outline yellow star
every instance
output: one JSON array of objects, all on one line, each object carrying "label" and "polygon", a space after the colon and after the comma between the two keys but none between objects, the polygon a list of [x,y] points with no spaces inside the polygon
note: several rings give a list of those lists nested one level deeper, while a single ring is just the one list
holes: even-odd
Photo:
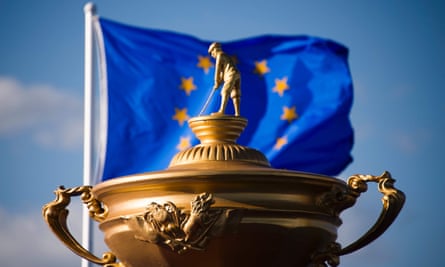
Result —
[{"label": "yellow star", "polygon": [[177,120],[180,126],[182,126],[186,120],[187,121],[189,118],[189,116],[187,114],[187,108],[181,109],[175,108],[175,114],[172,118],[172,119]]},{"label": "yellow star", "polygon": [[193,77],[186,78],[182,77],[181,78],[181,82],[180,89],[184,90],[188,96],[189,96],[192,90],[196,90],[196,86],[193,82]]},{"label": "yellow star", "polygon": [[182,151],[190,147],[191,147],[191,138],[189,137],[180,137],[180,141],[178,145],[175,147],[179,150]]},{"label": "yellow star", "polygon": [[298,118],[298,114],[296,112],[296,108],[297,107],[293,106],[290,108],[289,108],[285,106],[283,108],[283,112],[280,118],[282,119],[280,120],[286,120],[290,123],[294,120]]},{"label": "yellow star", "polygon": [[210,71],[209,70],[213,65],[213,64],[210,59],[210,57],[206,56],[202,56],[198,55],[198,62],[197,66],[203,69],[206,74]]},{"label": "yellow star", "polygon": [[284,91],[289,89],[289,87],[287,83],[288,78],[286,77],[285,77],[281,79],[275,79],[275,87],[273,88],[273,92],[277,92],[282,98]]},{"label": "yellow star", "polygon": [[255,68],[254,72],[261,76],[271,71],[267,65],[267,60],[262,60],[260,61],[255,61]]},{"label": "yellow star", "polygon": [[279,150],[285,145],[288,143],[287,137],[285,136],[278,138],[277,139],[273,149],[275,150]]}]

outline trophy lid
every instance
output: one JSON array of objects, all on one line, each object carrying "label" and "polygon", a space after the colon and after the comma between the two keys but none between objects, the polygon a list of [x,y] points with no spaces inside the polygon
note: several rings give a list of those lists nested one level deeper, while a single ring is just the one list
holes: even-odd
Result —
[{"label": "trophy lid", "polygon": [[212,115],[194,117],[188,121],[189,125],[196,136],[200,140],[200,144],[180,152],[175,155],[170,162],[169,169],[182,168],[204,168],[206,169],[213,168],[217,165],[235,165],[239,164],[266,167],[270,167],[270,164],[264,155],[260,151],[241,145],[235,143],[247,124],[247,119],[239,116],[235,116],[216,114]]}]

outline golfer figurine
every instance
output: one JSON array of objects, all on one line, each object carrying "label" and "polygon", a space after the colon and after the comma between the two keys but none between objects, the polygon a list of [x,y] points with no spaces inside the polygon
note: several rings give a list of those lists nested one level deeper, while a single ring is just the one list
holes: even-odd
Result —
[{"label": "golfer figurine", "polygon": [[230,57],[222,51],[220,43],[214,42],[209,47],[208,51],[211,56],[216,60],[215,66],[214,83],[212,95],[219,87],[222,83],[221,96],[221,104],[218,112],[212,113],[212,115],[224,115],[227,104],[229,97],[231,98],[233,103],[235,112],[235,116],[240,116],[240,100],[241,96],[240,79],[240,74],[236,66]]}]

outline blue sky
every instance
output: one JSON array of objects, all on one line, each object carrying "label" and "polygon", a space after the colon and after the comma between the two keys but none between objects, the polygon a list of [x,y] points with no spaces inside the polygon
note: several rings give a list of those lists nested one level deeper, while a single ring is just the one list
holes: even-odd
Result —
[{"label": "blue sky", "polygon": [[[364,267],[441,266],[445,234],[443,210],[445,181],[443,174],[445,143],[443,139],[445,128],[445,34],[444,1],[218,1],[137,1],[97,0],[98,13],[105,17],[133,25],[182,32],[204,39],[225,41],[269,33],[278,34],[308,34],[332,39],[350,48],[349,61],[355,88],[355,98],[351,115],[356,137],[353,153],[354,161],[340,176],[343,180],[355,173],[378,175],[388,169],[397,180],[396,186],[407,194],[407,202],[398,219],[382,237],[360,251],[341,257],[341,266],[359,266]],[[54,199],[52,191],[61,184],[71,188],[82,184],[83,42],[84,17],[83,12],[84,1],[44,1],[0,0],[0,237],[0,265],[10,267],[31,265],[36,266],[79,266],[79,259],[60,244],[45,225],[41,216],[41,206]],[[342,214],[343,224],[339,231],[339,241],[345,246],[366,231],[378,215],[381,208],[380,195],[372,184],[368,192],[361,197],[356,205]],[[76,234],[80,227],[79,202],[73,201],[70,225]],[[100,254],[105,250],[98,232],[96,254]]]}]

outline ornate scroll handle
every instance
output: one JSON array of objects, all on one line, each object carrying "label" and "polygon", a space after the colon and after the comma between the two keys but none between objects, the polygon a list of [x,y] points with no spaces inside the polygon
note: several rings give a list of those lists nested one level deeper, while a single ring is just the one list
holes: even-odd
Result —
[{"label": "ornate scroll handle", "polygon": [[367,191],[367,182],[374,182],[378,183],[378,189],[383,195],[382,199],[383,207],[379,217],[374,225],[361,237],[359,239],[348,246],[340,250],[338,255],[345,255],[360,249],[372,242],[387,230],[387,228],[391,225],[398,215],[403,206],[405,201],[405,197],[404,193],[396,189],[393,185],[395,181],[389,172],[385,171],[382,175],[378,176],[366,175],[354,175],[348,178],[348,186],[357,197],[362,193]]},{"label": "ornate scroll handle", "polygon": [[116,263],[116,258],[112,253],[108,252],[103,254],[102,258],[96,257],[77,242],[70,232],[67,225],[67,219],[69,211],[65,208],[69,205],[72,196],[79,196],[84,204],[86,204],[89,210],[90,217],[97,221],[101,222],[106,218],[108,211],[91,193],[92,186],[83,186],[65,189],[62,185],[56,190],[54,191],[56,198],[55,200],[45,205],[42,210],[43,217],[55,235],[70,249],[76,254],[94,263],[102,265],[106,267],[114,267],[123,266],[119,263]]}]

